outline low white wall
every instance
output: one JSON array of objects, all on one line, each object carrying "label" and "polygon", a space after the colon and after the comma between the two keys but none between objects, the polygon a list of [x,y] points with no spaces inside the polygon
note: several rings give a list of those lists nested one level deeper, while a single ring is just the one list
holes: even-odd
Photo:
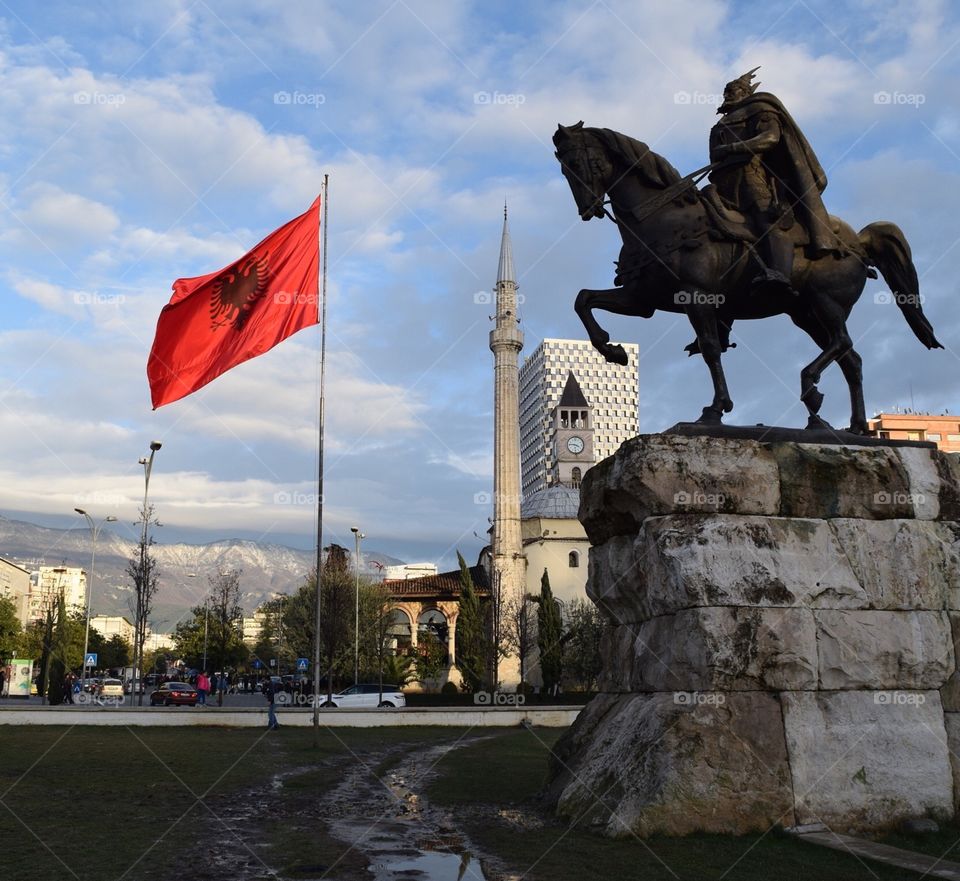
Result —
[{"label": "low white wall", "polygon": [[[153,727],[184,726],[266,727],[267,710],[257,708],[219,709],[207,708],[159,708],[61,707],[9,708],[0,708],[0,725],[60,725],[149,726]],[[400,710],[358,709],[323,709],[320,713],[320,724],[325,727],[391,727],[420,726],[469,727],[513,727],[525,723],[540,727],[569,727],[579,714],[581,707],[523,708],[408,708]],[[278,720],[282,726],[310,727],[313,720],[312,709],[277,709]]]}]

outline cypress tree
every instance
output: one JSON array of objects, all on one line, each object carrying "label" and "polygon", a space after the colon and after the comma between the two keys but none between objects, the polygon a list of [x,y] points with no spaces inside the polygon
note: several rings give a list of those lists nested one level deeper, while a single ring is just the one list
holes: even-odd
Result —
[{"label": "cypress tree", "polygon": [[470,571],[462,555],[458,550],[457,555],[460,568],[461,593],[459,611],[456,626],[456,664],[462,675],[464,691],[477,692],[482,687],[487,664],[485,648],[486,644],[484,622],[479,598],[476,592]]},{"label": "cypress tree", "polygon": [[541,590],[539,598],[538,619],[538,643],[543,690],[547,694],[556,694],[561,680],[563,663],[561,639],[562,624],[559,608],[553,596],[549,580],[548,572],[545,568],[541,580]]}]

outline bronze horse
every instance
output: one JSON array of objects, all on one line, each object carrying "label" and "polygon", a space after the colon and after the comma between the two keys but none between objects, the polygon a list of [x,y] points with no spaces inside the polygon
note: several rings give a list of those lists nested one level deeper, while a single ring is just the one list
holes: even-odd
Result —
[{"label": "bronze horse", "polygon": [[756,256],[748,234],[738,234],[737,222],[692,182],[685,184],[670,163],[640,142],[611,130],[585,127],[582,122],[570,127],[560,126],[553,138],[559,160],[583,220],[607,216],[606,195],[623,241],[614,289],[580,291],[574,304],[595,348],[610,362],[626,364],[626,355],[594,318],[593,309],[648,318],[657,310],[687,314],[697,338],[686,350],[703,356],[713,379],[714,397],[697,421],[716,424],[733,408],[721,362],[734,320],[767,318],[784,313],[820,347],[821,353],[801,371],[801,399],[809,412],[808,428],[830,428],[818,414],[824,398],[816,386],[824,370],[836,360],[848,385],[851,402],[850,432],[868,433],[863,397],[861,360],[848,333],[845,322],[877,267],[914,334],[928,348],[942,348],[921,308],[918,279],[908,243],[898,227],[888,222],[873,222],[857,233],[841,219],[830,218],[845,253],[809,259],[801,241],[797,245],[791,284],[798,295],[781,292],[759,295],[750,293],[750,281],[756,274]]}]

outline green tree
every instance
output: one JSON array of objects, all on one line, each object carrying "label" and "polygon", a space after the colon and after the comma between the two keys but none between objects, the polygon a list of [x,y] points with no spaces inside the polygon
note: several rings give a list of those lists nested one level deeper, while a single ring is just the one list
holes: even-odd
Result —
[{"label": "green tree", "polygon": [[[99,654],[98,661],[100,667],[106,669],[119,668],[129,665],[132,656],[130,643],[120,634],[114,634],[104,644]],[[145,663],[144,670],[148,669]]]},{"label": "green tree", "polygon": [[[354,599],[355,579],[349,568],[348,550],[334,543],[329,547],[322,568],[320,598],[321,625],[320,640],[320,678],[326,677],[328,698],[332,697],[334,679],[352,679],[353,663],[353,643],[351,638],[354,613]],[[286,638],[295,656],[313,658],[316,627],[316,572],[309,574],[304,583],[286,604],[283,620]]]},{"label": "green tree", "polygon": [[447,667],[447,648],[435,631],[431,629],[421,629],[418,635],[417,653],[415,658],[417,678],[421,681],[438,679]]},{"label": "green tree", "polygon": [[208,609],[203,605],[193,607],[190,611],[192,617],[180,621],[176,626],[173,634],[174,652],[188,667],[198,669],[203,665],[204,629]]},{"label": "green tree", "polygon": [[563,657],[561,641],[562,631],[562,623],[559,607],[553,596],[547,569],[544,570],[541,580],[541,591],[537,601],[539,605],[538,612],[538,630],[537,639],[544,693],[555,694],[561,681],[563,669]]},{"label": "green tree", "polygon": [[463,689],[468,692],[477,692],[482,688],[487,670],[487,643],[485,622],[480,600],[475,588],[470,570],[463,557],[458,550],[457,555],[460,571],[461,593],[456,629],[456,663],[463,679]]},{"label": "green tree", "polygon": [[563,639],[563,671],[566,678],[575,689],[585,691],[595,691],[602,666],[600,646],[604,623],[598,608],[591,602],[577,598],[568,608],[566,630]]},{"label": "green tree", "polygon": [[16,656],[21,642],[22,628],[16,613],[16,608],[12,600],[3,596],[0,600],[0,659],[7,660]]},{"label": "green tree", "polygon": [[417,680],[417,673],[412,657],[405,655],[396,655],[386,654],[383,659],[382,674],[382,683],[396,685],[401,688],[406,685]]}]

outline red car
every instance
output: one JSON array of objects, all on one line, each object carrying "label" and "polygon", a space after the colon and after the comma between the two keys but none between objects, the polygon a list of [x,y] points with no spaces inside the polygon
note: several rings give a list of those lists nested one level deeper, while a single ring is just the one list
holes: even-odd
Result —
[{"label": "red car", "polygon": [[161,704],[166,706],[179,705],[195,706],[198,698],[197,690],[191,685],[183,682],[167,682],[162,685],[150,695],[150,706],[156,706]]}]

